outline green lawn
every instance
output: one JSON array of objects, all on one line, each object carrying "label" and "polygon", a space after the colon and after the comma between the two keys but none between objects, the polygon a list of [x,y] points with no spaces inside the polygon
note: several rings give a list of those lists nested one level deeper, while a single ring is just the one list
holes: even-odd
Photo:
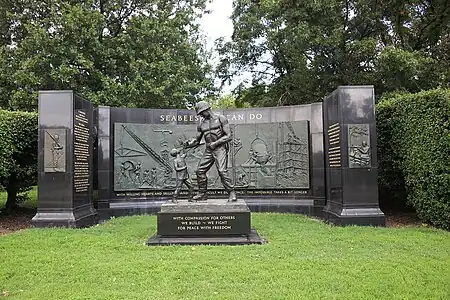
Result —
[{"label": "green lawn", "polygon": [[[36,208],[37,206],[37,186],[35,186],[29,191],[27,193],[30,199],[24,202],[19,204],[21,207],[30,208]],[[4,191],[0,191],[0,209],[4,207],[7,200],[7,193]]]},{"label": "green lawn", "polygon": [[31,229],[0,237],[0,298],[2,293],[13,299],[254,299],[450,299],[450,233],[432,228],[404,228],[334,227],[299,215],[254,213],[253,224],[263,236],[270,240],[267,245],[235,246],[189,246],[149,247],[143,244],[156,229],[156,218],[152,216],[138,216],[113,219],[101,225],[86,229]]}]

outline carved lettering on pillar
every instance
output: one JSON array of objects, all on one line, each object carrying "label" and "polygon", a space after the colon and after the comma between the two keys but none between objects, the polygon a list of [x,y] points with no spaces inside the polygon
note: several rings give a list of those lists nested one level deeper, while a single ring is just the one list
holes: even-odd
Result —
[{"label": "carved lettering on pillar", "polygon": [[79,110],[75,112],[74,127],[74,192],[87,192],[89,188],[90,167],[89,164],[89,141],[90,133],[88,119],[84,111]]},{"label": "carved lettering on pillar", "polygon": [[328,148],[329,166],[331,167],[341,167],[341,160],[340,139],[340,124],[338,123],[334,123],[328,127],[328,131],[329,149]]}]

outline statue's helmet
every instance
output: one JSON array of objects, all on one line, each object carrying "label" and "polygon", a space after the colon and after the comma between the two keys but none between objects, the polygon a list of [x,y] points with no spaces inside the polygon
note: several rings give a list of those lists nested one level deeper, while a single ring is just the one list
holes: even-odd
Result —
[{"label": "statue's helmet", "polygon": [[211,107],[209,103],[203,100],[196,103],[195,108],[197,115],[206,110],[211,109]]}]

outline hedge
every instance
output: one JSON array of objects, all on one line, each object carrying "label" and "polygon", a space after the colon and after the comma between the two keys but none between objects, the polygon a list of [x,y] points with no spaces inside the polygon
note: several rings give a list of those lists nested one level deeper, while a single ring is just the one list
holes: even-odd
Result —
[{"label": "hedge", "polygon": [[450,90],[436,89],[413,94],[405,94],[383,99],[377,104],[377,125],[379,168],[380,203],[382,206],[395,207],[401,206],[407,203],[413,207],[423,221],[445,229],[450,229]]},{"label": "hedge", "polygon": [[36,113],[0,110],[0,185],[8,192],[8,198],[6,204],[7,211],[11,211],[15,208],[19,193],[27,190],[37,183],[37,161],[38,121],[38,117]]}]

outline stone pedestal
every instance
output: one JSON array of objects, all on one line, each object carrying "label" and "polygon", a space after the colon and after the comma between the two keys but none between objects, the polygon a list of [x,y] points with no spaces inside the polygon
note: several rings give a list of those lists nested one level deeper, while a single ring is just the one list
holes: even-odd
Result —
[{"label": "stone pedestal", "polygon": [[161,206],[161,210],[157,216],[157,234],[151,237],[147,243],[148,245],[193,244],[226,244],[230,245],[245,244],[262,244],[266,242],[264,239],[260,238],[256,231],[251,228],[251,217],[249,208],[244,201],[240,200],[236,202],[230,203],[223,199],[213,199],[206,202],[193,203],[185,201],[176,204],[172,203],[166,203]]}]

